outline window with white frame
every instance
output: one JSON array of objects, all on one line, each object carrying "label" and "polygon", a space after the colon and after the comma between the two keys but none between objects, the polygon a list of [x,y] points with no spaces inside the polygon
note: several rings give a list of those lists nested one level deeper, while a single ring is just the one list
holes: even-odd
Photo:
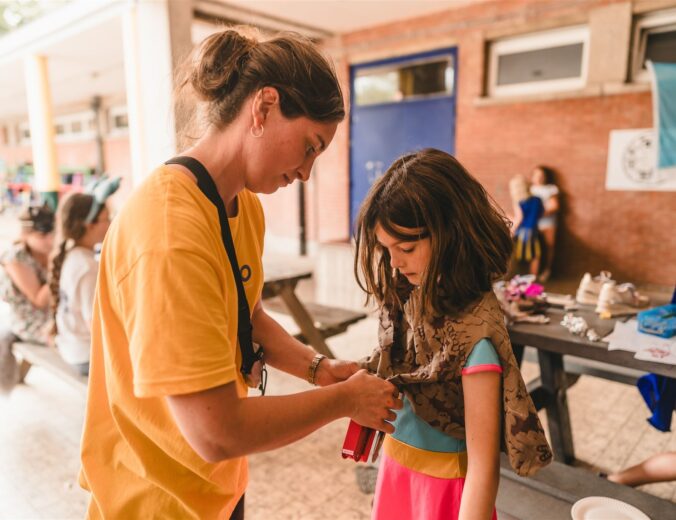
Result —
[{"label": "window with white frame", "polygon": [[440,55],[434,57],[408,62],[396,63],[372,69],[366,69],[358,71],[354,79],[354,103],[359,106],[388,103],[394,103],[406,100],[443,96],[451,96],[453,92],[455,70],[452,55]]},{"label": "window with white frame", "polygon": [[30,144],[31,139],[30,128],[28,122],[19,124],[18,131],[19,143],[23,145]]},{"label": "window with white frame", "polygon": [[649,81],[649,74],[646,67],[646,61],[676,63],[676,9],[648,13],[637,18],[634,25],[633,42],[632,77],[633,81],[644,82]]},{"label": "window with white frame", "polygon": [[61,116],[54,118],[54,128],[57,141],[84,140],[95,138],[95,132],[92,125],[95,116],[92,111],[84,111],[86,112],[75,113]]},{"label": "window with white frame", "polygon": [[489,68],[488,95],[495,96],[527,95],[539,93],[581,89],[586,85],[589,40],[589,31],[587,26],[576,26],[545,31],[495,40],[489,44]]},{"label": "window with white frame", "polygon": [[124,135],[128,133],[128,115],[126,106],[116,106],[109,109],[108,127],[111,135]]}]

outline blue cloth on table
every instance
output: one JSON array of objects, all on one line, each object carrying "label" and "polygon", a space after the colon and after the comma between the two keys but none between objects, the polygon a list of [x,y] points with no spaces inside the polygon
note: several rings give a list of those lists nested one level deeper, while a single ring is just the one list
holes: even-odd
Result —
[{"label": "blue cloth on table", "polygon": [[638,379],[637,386],[652,415],[648,420],[651,425],[657,429],[664,432],[669,432],[672,419],[673,412],[676,407],[676,379],[650,373],[643,376]]}]

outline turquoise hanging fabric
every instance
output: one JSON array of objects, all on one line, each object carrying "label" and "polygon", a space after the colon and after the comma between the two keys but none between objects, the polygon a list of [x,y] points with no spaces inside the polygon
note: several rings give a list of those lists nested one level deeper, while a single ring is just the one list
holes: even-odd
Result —
[{"label": "turquoise hanging fabric", "polygon": [[647,64],[652,73],[653,80],[652,82],[654,122],[656,132],[657,152],[657,169],[676,167],[676,63],[658,63],[648,62]]}]

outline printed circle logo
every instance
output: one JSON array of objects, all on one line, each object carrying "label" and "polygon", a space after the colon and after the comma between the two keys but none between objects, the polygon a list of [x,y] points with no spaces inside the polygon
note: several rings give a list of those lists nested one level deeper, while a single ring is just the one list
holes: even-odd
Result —
[{"label": "printed circle logo", "polygon": [[252,273],[252,271],[249,265],[243,265],[240,270],[243,282],[247,282],[251,277]]},{"label": "printed circle logo", "polygon": [[657,184],[664,180],[663,176],[655,166],[655,156],[654,139],[651,132],[637,136],[628,143],[624,149],[622,159],[624,172],[627,177],[633,181],[646,184]]}]

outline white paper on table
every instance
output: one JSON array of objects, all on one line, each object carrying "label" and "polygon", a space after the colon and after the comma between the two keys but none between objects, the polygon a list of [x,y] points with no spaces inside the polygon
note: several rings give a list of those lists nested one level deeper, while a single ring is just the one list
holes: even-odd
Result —
[{"label": "white paper on table", "polygon": [[660,363],[676,365],[676,341],[655,337],[654,340],[663,340],[660,342],[655,341],[652,345],[643,347],[634,355],[635,359]]},{"label": "white paper on table", "polygon": [[651,337],[638,331],[638,323],[636,319],[632,319],[625,322],[617,321],[612,332],[602,339],[609,343],[608,350],[624,350],[632,352],[638,352],[641,348],[642,344],[646,337]]},{"label": "white paper on table", "polygon": [[668,364],[676,364],[676,338],[670,338],[668,339],[640,332],[638,329],[638,324],[636,318],[625,322],[617,321],[613,331],[602,340],[609,343],[608,350],[625,350],[635,353],[635,359]]}]

